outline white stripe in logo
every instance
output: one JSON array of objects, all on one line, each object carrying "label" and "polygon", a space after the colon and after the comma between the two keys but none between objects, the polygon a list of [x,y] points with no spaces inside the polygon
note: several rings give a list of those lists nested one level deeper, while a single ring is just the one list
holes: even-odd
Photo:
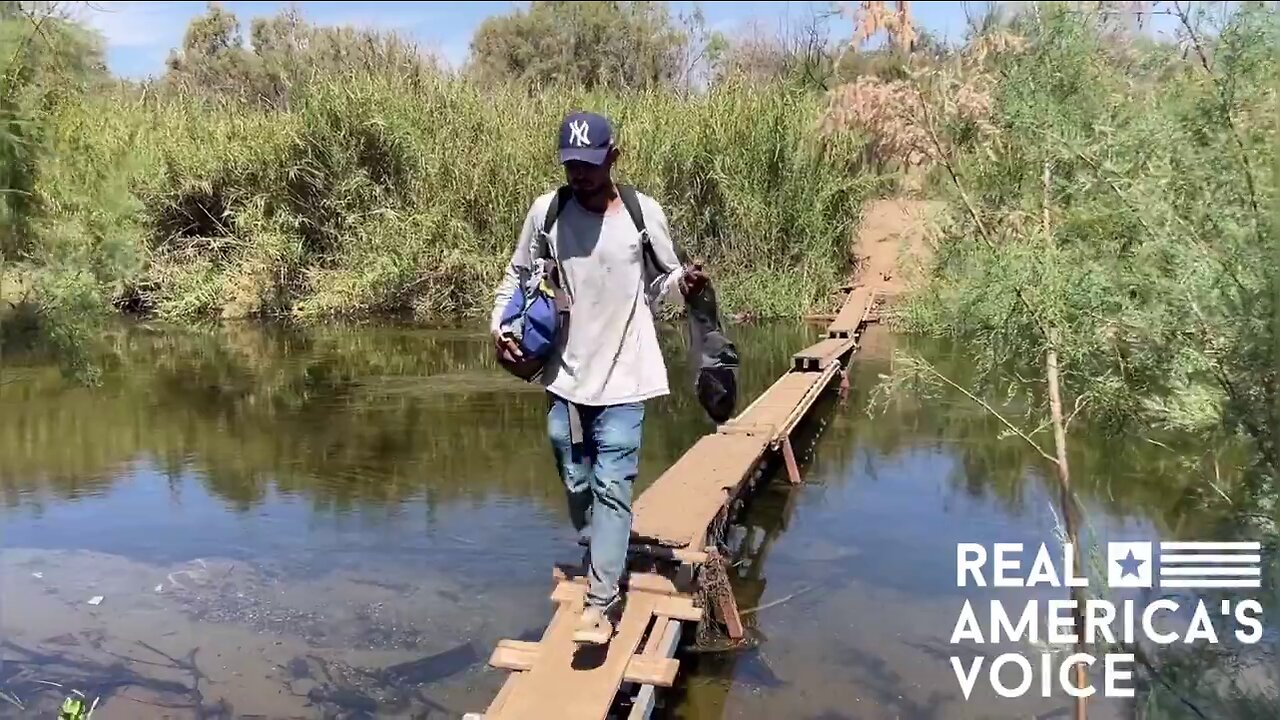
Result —
[{"label": "white stripe in logo", "polygon": [[1161,587],[1197,589],[1218,588],[1259,588],[1261,584],[1261,544],[1257,542],[1188,542],[1173,541],[1160,543],[1159,574]]}]

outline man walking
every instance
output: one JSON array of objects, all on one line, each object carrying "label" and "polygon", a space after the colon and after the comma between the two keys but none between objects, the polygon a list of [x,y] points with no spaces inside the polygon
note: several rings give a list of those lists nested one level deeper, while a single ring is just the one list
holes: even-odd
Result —
[{"label": "man walking", "polygon": [[589,526],[589,584],[584,611],[574,632],[576,643],[606,644],[612,636],[632,522],[632,485],[637,475],[646,401],[669,393],[666,365],[659,346],[654,316],[659,304],[670,299],[677,288],[685,296],[698,293],[708,280],[699,267],[682,267],[662,208],[651,198],[614,183],[611,173],[620,153],[609,120],[595,113],[574,113],[563,119],[558,146],[568,185],[560,192],[547,192],[532,203],[504,278],[497,291],[491,326],[500,357],[507,363],[520,360],[519,346],[500,330],[501,315],[519,284],[519,268],[531,268],[536,237],[548,221],[548,211],[558,212],[546,241],[559,270],[560,282],[571,302],[563,345],[547,361],[540,380],[548,390],[547,428],[553,455],[566,490],[571,520],[580,533]]}]

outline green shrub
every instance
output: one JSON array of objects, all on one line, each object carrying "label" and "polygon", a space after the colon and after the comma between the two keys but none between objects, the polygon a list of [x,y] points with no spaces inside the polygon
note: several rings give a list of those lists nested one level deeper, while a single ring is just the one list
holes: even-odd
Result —
[{"label": "green shrub", "polygon": [[[846,269],[847,243],[873,181],[824,158],[841,156],[813,138],[820,100],[781,85],[751,88],[726,85],[697,98],[660,90],[619,95],[568,91],[530,95],[515,88],[486,88],[442,77],[431,83],[369,76],[313,82],[283,111],[165,92],[145,99],[98,96],[66,107],[56,122],[86,150],[52,159],[47,172],[66,177],[65,187],[89,191],[108,167],[142,205],[128,218],[115,217],[119,234],[139,238],[148,262],[127,292],[163,317],[367,317],[408,312],[421,319],[454,318],[485,313],[531,200],[564,181],[554,156],[559,119],[575,107],[590,107],[613,117],[624,149],[619,174],[662,203],[679,241],[692,256],[704,257],[717,278],[726,311],[793,317],[823,303]],[[76,218],[95,211],[86,207],[68,209]]]}]

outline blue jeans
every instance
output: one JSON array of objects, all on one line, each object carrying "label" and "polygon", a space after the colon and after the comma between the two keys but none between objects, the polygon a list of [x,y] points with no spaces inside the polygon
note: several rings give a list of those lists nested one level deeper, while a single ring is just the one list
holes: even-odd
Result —
[{"label": "blue jeans", "polygon": [[619,580],[624,569],[631,531],[632,511],[632,487],[638,471],[644,412],[643,402],[600,407],[577,405],[581,421],[581,445],[571,443],[569,404],[557,396],[549,395],[548,432],[560,476],[564,484],[572,523],[580,535],[589,525],[589,585],[586,602],[605,608],[617,598]]}]

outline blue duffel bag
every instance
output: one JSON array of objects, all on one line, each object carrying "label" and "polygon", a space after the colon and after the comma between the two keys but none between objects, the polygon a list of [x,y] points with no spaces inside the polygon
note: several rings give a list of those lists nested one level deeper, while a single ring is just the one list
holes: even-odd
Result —
[{"label": "blue duffel bag", "polygon": [[500,321],[500,331],[515,341],[523,357],[511,363],[499,355],[499,363],[514,375],[531,383],[540,378],[547,361],[556,349],[567,329],[569,318],[569,301],[562,285],[558,266],[550,250],[550,232],[563,205],[572,195],[565,186],[555,196],[544,220],[543,226],[535,241],[537,252],[530,252],[533,258],[532,269],[522,270],[519,284],[503,311]]}]

